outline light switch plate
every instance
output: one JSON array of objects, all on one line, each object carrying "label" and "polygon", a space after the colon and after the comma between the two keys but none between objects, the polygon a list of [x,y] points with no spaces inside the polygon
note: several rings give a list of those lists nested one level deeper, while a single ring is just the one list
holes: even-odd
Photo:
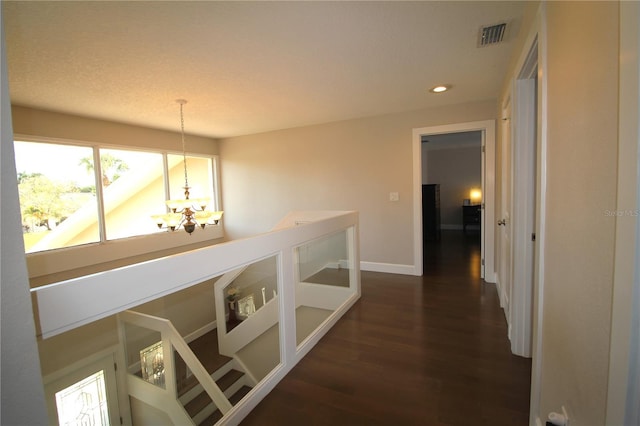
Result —
[{"label": "light switch plate", "polygon": [[389,201],[399,201],[399,193],[397,192],[390,192],[389,195]]}]

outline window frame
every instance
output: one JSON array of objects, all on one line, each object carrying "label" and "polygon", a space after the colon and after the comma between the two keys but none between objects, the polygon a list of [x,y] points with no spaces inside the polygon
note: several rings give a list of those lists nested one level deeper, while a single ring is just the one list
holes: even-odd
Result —
[{"label": "window frame", "polygon": [[[88,142],[61,138],[44,137],[20,134],[14,134],[13,141],[85,147],[92,148],[94,159],[94,177],[98,207],[98,223],[100,240],[96,242],[29,253],[25,253],[27,260],[30,278],[55,273],[147,254],[150,252],[149,247],[153,247],[152,252],[175,249],[182,246],[202,243],[214,239],[224,238],[224,230],[221,222],[216,225],[211,225],[188,235],[184,230],[162,232],[125,237],[111,240],[106,239],[106,227],[104,215],[104,203],[100,181],[100,149],[112,149],[153,153],[162,155],[165,186],[165,196],[167,200],[170,192],[169,184],[167,155],[183,155],[179,150],[156,149],[134,146]],[[220,169],[219,155],[190,152],[186,152],[187,157],[197,157],[210,159],[212,168],[212,186],[214,193],[211,206],[211,210],[222,210],[220,190]]]},{"label": "window frame", "polygon": [[56,393],[92,375],[99,371],[103,371],[109,417],[112,424],[122,424],[120,420],[125,420],[123,415],[127,411],[122,409],[122,393],[127,391],[120,386],[118,374],[116,370],[117,360],[115,349],[109,349],[95,354],[77,362],[42,379],[43,380],[49,425],[59,425],[59,420],[56,399]]}]

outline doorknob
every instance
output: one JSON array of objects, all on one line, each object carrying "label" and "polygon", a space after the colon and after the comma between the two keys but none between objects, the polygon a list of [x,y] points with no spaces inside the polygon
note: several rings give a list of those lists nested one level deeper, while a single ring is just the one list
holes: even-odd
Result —
[{"label": "doorknob", "polygon": [[505,219],[500,219],[502,220],[498,220],[497,224],[499,225],[497,226],[502,226],[506,225],[506,223]]}]

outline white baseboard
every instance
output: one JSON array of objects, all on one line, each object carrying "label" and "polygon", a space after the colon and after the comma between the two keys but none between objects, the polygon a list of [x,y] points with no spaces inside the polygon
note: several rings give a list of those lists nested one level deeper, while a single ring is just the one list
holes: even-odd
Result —
[{"label": "white baseboard", "polygon": [[415,275],[415,266],[413,265],[392,264],[386,263],[360,261],[360,267],[362,271],[382,272],[387,273],[407,275]]}]

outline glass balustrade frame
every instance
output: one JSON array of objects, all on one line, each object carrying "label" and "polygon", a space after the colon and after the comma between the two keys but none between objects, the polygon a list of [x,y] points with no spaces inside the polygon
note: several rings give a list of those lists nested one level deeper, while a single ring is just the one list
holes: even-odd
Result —
[{"label": "glass balustrade frame", "polygon": [[[224,276],[266,259],[274,259],[277,284],[275,294],[264,306],[273,305],[275,322],[268,327],[277,326],[279,356],[280,362],[263,376],[243,400],[231,408],[226,407],[225,422],[238,422],[250,412],[360,297],[358,216],[356,212],[293,212],[286,217],[270,232],[253,237],[219,244],[179,254],[32,289],[37,301],[39,329],[44,339],[115,314],[216,277],[223,276],[214,284],[217,327],[224,327],[225,332],[218,333],[219,338],[251,333],[242,330],[242,326],[262,311],[257,309],[241,322],[240,326],[226,332],[226,305]],[[348,285],[334,286],[305,282],[300,279],[300,248],[310,244],[322,244],[323,240],[344,233],[345,246],[334,263],[345,266],[348,271]],[[333,292],[331,309],[318,325],[307,329],[302,337],[295,335],[299,326],[295,311],[301,296],[301,287],[307,286],[320,294],[323,290]],[[241,343],[228,353],[233,356],[248,343]],[[254,301],[263,296],[254,294]]]}]

